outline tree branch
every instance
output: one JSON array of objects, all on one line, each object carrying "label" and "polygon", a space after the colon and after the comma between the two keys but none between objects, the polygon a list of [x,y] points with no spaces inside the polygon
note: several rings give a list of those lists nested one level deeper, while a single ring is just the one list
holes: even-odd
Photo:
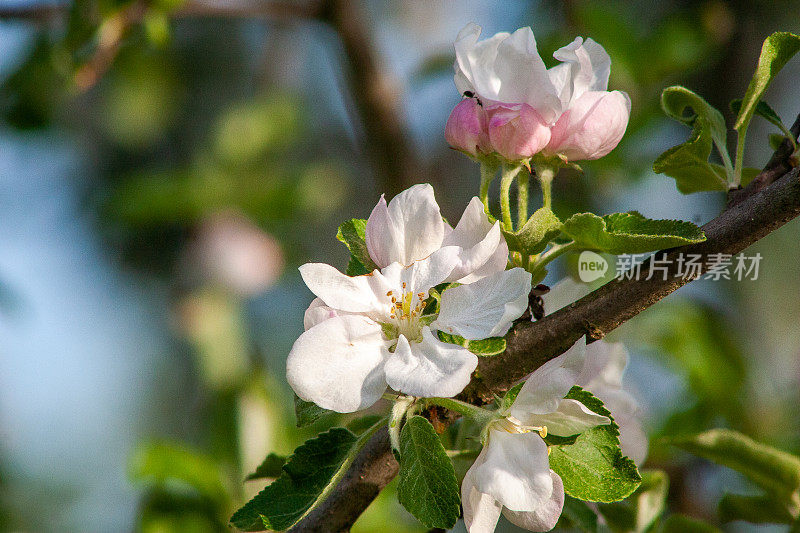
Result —
[{"label": "tree branch", "polygon": [[[680,247],[656,253],[653,258],[669,260],[666,279],[660,271],[649,280],[645,278],[651,269],[651,259],[641,265],[641,276],[636,279],[614,280],[574,303],[538,321],[518,323],[506,336],[507,348],[503,354],[489,358],[482,358],[472,381],[457,398],[474,403],[487,403],[493,400],[495,393],[501,393],[549,360],[561,354],[582,336],[587,335],[590,342],[600,338],[693,279],[677,276],[677,254],[702,254],[704,272],[719,261],[712,258],[711,254],[736,254],[781,226],[800,215],[800,169],[794,168],[786,153],[779,149],[762,172],[749,186],[734,193],[740,199],[702,227],[708,239],[698,244]],[[379,479],[378,487],[384,487],[397,473],[396,461],[388,465],[368,457],[384,458],[391,454],[384,434],[376,434],[364,449],[347,475],[347,479]],[[334,528],[326,531],[348,531],[378,492],[356,492],[341,484],[323,505],[328,509],[336,509],[350,516],[335,513]],[[325,531],[328,515],[314,512],[291,531]],[[762,175],[773,173],[775,168],[785,168],[784,173],[767,184]],[[800,128],[800,116],[791,130],[797,135]]]}]

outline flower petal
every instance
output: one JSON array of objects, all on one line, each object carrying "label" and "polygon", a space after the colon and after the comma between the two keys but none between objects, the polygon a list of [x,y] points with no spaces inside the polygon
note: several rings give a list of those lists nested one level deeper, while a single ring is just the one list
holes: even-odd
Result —
[{"label": "flower petal", "polygon": [[459,32],[454,45],[456,56],[454,81],[460,93],[467,91],[473,91],[484,99],[497,100],[500,81],[495,72],[494,64],[499,44],[511,34],[504,32],[499,33],[490,38],[479,42],[481,27],[474,23],[470,23]]},{"label": "flower petal", "polygon": [[319,263],[306,263],[299,268],[302,278],[311,291],[317,296],[329,307],[348,312],[378,314],[385,312],[388,307],[388,302],[385,295],[392,287],[388,285],[385,278],[377,271],[367,275],[352,277],[343,274],[330,265]]},{"label": "flower petal", "polygon": [[611,421],[608,417],[596,414],[579,401],[571,399],[563,399],[559,404],[558,409],[552,413],[529,416],[526,420],[521,419],[525,425],[546,426],[548,433],[561,436],[568,436],[580,434],[587,430],[599,425],[609,424]]},{"label": "flower petal", "polygon": [[315,298],[304,313],[304,329],[307,330],[316,325],[330,318],[337,316],[337,311],[329,307],[319,298]]},{"label": "flower petal", "polygon": [[473,340],[505,335],[515,319],[522,315],[528,304],[528,297],[531,287],[531,274],[520,268],[514,268],[509,270],[493,274],[473,283],[448,289],[443,292],[439,317],[432,323],[432,327]]},{"label": "flower petal", "polygon": [[508,258],[508,249],[499,227],[499,222],[491,223],[485,213],[483,204],[477,197],[473,197],[455,228],[444,237],[442,246],[458,246],[461,250],[459,254],[459,264],[448,277],[448,281],[457,281],[461,283],[471,283],[488,275],[505,270]]},{"label": "flower petal", "polygon": [[576,383],[584,364],[586,347],[585,337],[581,337],[569,350],[557,357],[547,362],[532,373],[525,382],[510,410],[511,414],[520,420],[524,420],[531,414],[548,414],[557,410],[563,398]]},{"label": "flower petal", "polygon": [[622,380],[628,361],[628,354],[623,344],[618,342],[610,342],[599,340],[587,346],[585,366],[579,377],[577,384],[588,389],[609,387],[618,389],[622,388]]},{"label": "flower petal", "polygon": [[473,98],[464,98],[452,111],[445,126],[445,138],[452,147],[473,156],[490,152],[490,147],[487,128],[488,124],[486,114],[482,106]]},{"label": "flower petal", "polygon": [[[559,96],[565,108],[587,91],[606,91],[610,72],[611,60],[604,48],[592,39],[585,40],[578,36],[573,42],[556,51],[553,55],[555,59],[565,62],[550,70],[549,74],[554,84],[559,90]],[[564,70],[568,72],[565,77]],[[567,66],[566,70],[562,65]]]},{"label": "flower petal", "polygon": [[490,430],[487,443],[472,468],[476,490],[490,496],[512,511],[534,511],[545,505],[552,496],[554,488],[549,466],[547,446],[537,432],[519,434],[498,430]]},{"label": "flower petal", "polygon": [[370,406],[379,399],[387,387],[383,367],[389,353],[383,338],[381,326],[366,317],[358,315],[348,315],[330,318],[311,328],[300,336],[294,344],[287,359],[287,380],[299,397],[315,403],[321,407],[339,412],[353,412]]},{"label": "flower petal", "polygon": [[462,498],[463,516],[466,528],[469,533],[494,533],[502,509],[502,505],[492,497],[477,490],[475,486],[474,473],[474,465],[467,472],[462,483],[461,490]]},{"label": "flower petal", "polygon": [[427,294],[429,289],[445,281],[459,262],[459,249],[454,246],[447,246],[439,249],[423,260],[416,261],[407,267],[397,263],[393,263],[382,270],[381,274],[388,285],[394,290],[410,291],[414,294],[423,293]]},{"label": "flower petal", "polygon": [[591,292],[591,286],[587,284],[576,282],[572,277],[567,276],[553,286],[542,298],[544,306],[545,314],[548,315],[576,301]]},{"label": "flower petal", "polygon": [[489,117],[488,128],[489,141],[492,149],[505,159],[513,161],[530,158],[546,147],[550,139],[551,134],[549,125],[535,109],[526,103],[513,106],[498,104],[487,107],[486,111]]},{"label": "flower petal", "polygon": [[444,233],[444,224],[439,207],[435,200],[433,188],[428,183],[413,186],[397,195],[387,205],[383,195],[367,220],[365,239],[370,256],[380,269],[394,262],[409,265],[428,256],[440,247]]},{"label": "flower petal", "polygon": [[512,511],[509,509],[504,509],[503,514],[509,521],[517,526],[529,531],[540,532],[549,531],[554,528],[562,512],[565,496],[563,487],[563,483],[559,475],[551,470],[550,472],[553,482],[553,492],[550,499],[538,508],[532,511],[524,512]]},{"label": "flower petal", "polygon": [[385,364],[386,381],[393,389],[412,396],[425,397],[451,397],[460,393],[469,382],[472,374],[478,363],[477,356],[466,349],[456,345],[442,342],[435,338],[428,327],[422,329],[423,340],[418,343],[409,343],[405,336],[400,335],[395,351]]}]

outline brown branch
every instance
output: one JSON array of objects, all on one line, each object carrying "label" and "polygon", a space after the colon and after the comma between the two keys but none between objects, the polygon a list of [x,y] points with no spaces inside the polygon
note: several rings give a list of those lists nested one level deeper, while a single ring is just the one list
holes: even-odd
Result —
[{"label": "brown branch", "polygon": [[[491,402],[495,393],[503,392],[547,361],[561,354],[582,336],[587,335],[590,340],[598,339],[693,279],[677,276],[677,254],[701,254],[705,271],[716,263],[710,259],[711,254],[736,254],[781,226],[800,215],[800,169],[791,169],[791,161],[778,162],[774,156],[760,175],[747,187],[740,192],[740,201],[703,226],[707,240],[698,244],[657,252],[652,258],[667,259],[668,273],[666,279],[657,271],[651,280],[646,279],[650,270],[651,260],[641,266],[641,276],[637,279],[615,280],[574,303],[538,321],[519,323],[507,334],[507,352],[494,357],[482,359],[472,381],[458,398],[478,404]],[[301,523],[304,528],[291,531],[325,531],[326,519],[334,519],[335,529],[329,531],[347,531],[378,493],[351,493],[346,487],[339,486],[324,504],[326,508],[338,510],[330,514],[312,514]],[[385,486],[397,472],[394,462],[389,469],[379,462],[367,460],[367,456],[385,458],[390,451],[384,435],[376,435],[369,443],[347,475],[349,479],[380,479]],[[782,165],[790,169],[767,185],[760,185],[759,177]],[[795,126],[800,130],[800,116],[791,130],[796,134]]]}]

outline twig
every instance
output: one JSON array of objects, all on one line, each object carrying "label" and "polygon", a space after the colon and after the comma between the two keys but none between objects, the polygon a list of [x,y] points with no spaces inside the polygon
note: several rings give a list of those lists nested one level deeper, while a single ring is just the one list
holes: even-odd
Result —
[{"label": "twig", "polygon": [[[666,280],[656,275],[649,281],[644,274],[637,279],[611,282],[571,305],[536,322],[517,324],[507,336],[507,352],[491,358],[482,359],[474,378],[458,398],[473,403],[485,403],[492,400],[494,392],[502,392],[550,359],[557,357],[584,334],[593,339],[599,338],[693,279],[677,277],[675,256],[680,253],[703,254],[705,268],[712,266],[708,256],[715,253],[732,254],[738,253],[776,229],[800,215],[800,169],[793,169],[759,189],[755,181],[743,190],[742,200],[703,226],[708,240],[699,244],[658,252],[655,256],[669,258],[669,274]],[[336,528],[329,531],[347,531],[377,494],[357,494],[340,485],[325,503],[326,508],[347,509],[350,515],[343,523],[341,515],[337,515]],[[363,451],[357,462],[361,466],[348,472],[348,477],[377,476],[375,468],[386,468],[385,472],[394,476],[397,470],[394,464],[389,467],[369,461]],[[325,531],[327,515],[314,513],[302,522],[304,528],[295,531]],[[383,437],[375,436],[368,445],[370,456],[386,457],[390,447]],[[641,266],[643,274],[650,271],[650,261]],[[771,159],[764,172],[776,163]],[[391,478],[381,477],[388,484]],[[800,128],[800,116],[795,124]],[[315,523],[308,523],[313,515]]]}]

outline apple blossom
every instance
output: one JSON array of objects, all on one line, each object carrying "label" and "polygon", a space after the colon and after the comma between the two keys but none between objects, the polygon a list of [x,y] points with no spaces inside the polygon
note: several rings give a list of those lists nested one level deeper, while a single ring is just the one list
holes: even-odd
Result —
[{"label": "apple blossom", "polygon": [[306,284],[318,297],[307,310],[305,318],[306,331],[294,343],[287,360],[287,380],[300,398],[337,412],[350,412],[366,408],[379,399],[388,387],[411,396],[453,397],[466,386],[478,361],[476,356],[464,347],[439,341],[436,331],[442,330],[473,340],[505,334],[514,320],[525,311],[532,275],[520,268],[498,272],[472,283],[447,289],[442,293],[439,315],[423,315],[430,289],[446,280],[461,263],[460,254],[463,250],[456,246],[445,246],[408,266],[396,262],[366,275],[349,277],[326,264],[306,264],[299,269]]},{"label": "apple blossom", "polygon": [[475,98],[465,98],[454,108],[445,125],[445,138],[451,146],[469,155],[476,156],[480,154],[487,154],[491,152],[488,133],[487,116],[481,104]]},{"label": "apple blossom", "polygon": [[427,257],[442,247],[456,247],[458,262],[444,281],[455,281],[469,283],[491,274],[505,270],[508,259],[508,249],[497,222],[491,224],[480,200],[476,197],[471,200],[455,228],[444,222],[432,188],[428,183],[413,186],[394,197],[388,204],[383,196],[373,210],[366,224],[366,243],[370,257],[379,268],[385,268],[395,261],[405,266]]},{"label": "apple blossom", "polygon": [[611,423],[607,417],[596,414],[576,400],[563,398],[576,382],[584,365],[585,340],[581,339],[565,353],[541,366],[525,382],[512,405],[488,426],[482,451],[467,473],[462,484],[462,501],[465,524],[470,533],[488,533],[493,531],[501,513],[510,521],[518,526],[531,531],[548,531],[554,527],[561,513],[564,501],[564,489],[561,477],[549,468],[547,444],[543,440],[548,433],[564,436],[574,435],[596,426]]}]

